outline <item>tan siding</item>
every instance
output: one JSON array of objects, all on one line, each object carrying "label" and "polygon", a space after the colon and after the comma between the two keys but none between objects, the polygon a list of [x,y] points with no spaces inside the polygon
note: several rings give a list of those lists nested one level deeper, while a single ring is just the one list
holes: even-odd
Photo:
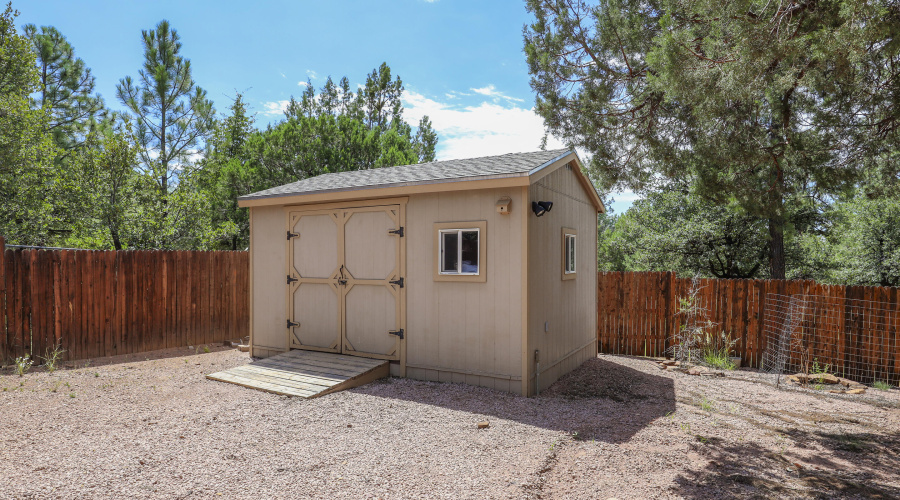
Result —
[{"label": "tan siding", "polygon": [[285,294],[286,264],[285,213],[281,207],[256,207],[250,209],[251,225],[251,232],[253,295],[253,316],[252,320],[254,355],[263,356],[270,354],[263,349],[287,349],[287,337],[285,325],[287,318]]},{"label": "tan siding", "polygon": [[[520,357],[522,324],[521,304],[522,220],[526,212],[517,189],[495,189],[464,192],[450,192],[411,196],[407,209],[407,360],[410,377],[426,380],[461,382],[520,392],[519,382],[509,383],[521,379]],[[433,225],[437,222],[464,222],[486,220],[486,265],[487,279],[486,283],[433,281],[434,245]],[[496,212],[496,201],[503,196],[513,197],[512,214],[502,215]]]},{"label": "tan siding", "polygon": [[[540,179],[529,187],[529,207],[531,201],[553,201],[552,210],[539,218],[529,212],[528,227],[528,345],[528,393],[534,394],[534,350],[540,350],[540,384],[543,389],[596,353],[596,264],[597,212],[574,172],[564,166]],[[562,231],[564,227],[575,229],[577,233],[576,247],[577,275],[574,280],[563,280],[561,276],[563,257]],[[544,331],[545,321],[549,323],[549,333]]]}]

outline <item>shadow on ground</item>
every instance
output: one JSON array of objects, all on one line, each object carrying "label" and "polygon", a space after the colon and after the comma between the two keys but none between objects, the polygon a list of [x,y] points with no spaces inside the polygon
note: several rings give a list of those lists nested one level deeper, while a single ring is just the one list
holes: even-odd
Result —
[{"label": "shadow on ground", "polygon": [[[655,420],[675,410],[676,405],[673,379],[649,374],[595,357],[562,378],[538,397],[528,398],[480,387],[413,381],[405,379],[387,379],[353,390],[361,393],[437,406],[453,410],[475,413],[572,434],[579,440],[594,440],[613,443],[627,442],[632,436]],[[439,390],[421,391],[421,384],[461,386],[463,390],[447,391]]]},{"label": "shadow on ground", "polygon": [[[692,445],[693,451],[710,460],[708,465],[698,471],[685,471],[676,478],[673,492],[685,498],[850,498],[880,499],[900,498],[900,488],[883,483],[886,479],[894,478],[900,468],[900,433],[856,433],[810,432],[793,428],[784,431],[785,447],[780,451],[773,451],[752,443],[725,443],[721,440],[698,437],[698,442]],[[792,451],[798,449],[816,450],[811,454]]]}]

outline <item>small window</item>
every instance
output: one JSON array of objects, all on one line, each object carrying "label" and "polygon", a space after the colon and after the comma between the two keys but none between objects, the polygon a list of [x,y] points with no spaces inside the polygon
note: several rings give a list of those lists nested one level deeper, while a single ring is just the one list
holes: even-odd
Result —
[{"label": "small window", "polygon": [[465,229],[441,230],[441,274],[477,275],[479,271],[479,250],[480,230],[476,228]]},{"label": "small window", "polygon": [[435,223],[435,281],[485,281],[486,233],[486,224],[483,220],[478,222],[440,223]]},{"label": "small window", "polygon": [[575,279],[576,274],[577,256],[576,258],[577,234],[575,229],[563,228],[562,234],[563,240],[562,250],[563,264],[562,269],[563,267],[562,280]]}]

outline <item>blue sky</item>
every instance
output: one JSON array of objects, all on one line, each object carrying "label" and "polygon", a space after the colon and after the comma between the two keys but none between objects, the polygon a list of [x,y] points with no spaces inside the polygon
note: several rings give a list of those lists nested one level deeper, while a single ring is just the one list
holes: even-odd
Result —
[{"label": "blue sky", "polygon": [[[370,71],[384,61],[403,79],[405,117],[414,125],[422,115],[429,115],[439,135],[438,160],[537,150],[543,133],[542,120],[532,112],[534,101],[522,47],[522,28],[530,19],[521,0],[470,1],[466,0],[326,1],[182,1],[13,0],[13,7],[21,12],[17,24],[55,25],[69,40],[97,77],[98,91],[112,108],[121,108],[115,97],[115,84],[126,75],[136,77],[142,63],[141,30],[153,28],[161,19],[168,19],[182,39],[182,55],[191,60],[194,79],[214,101],[218,111],[225,111],[236,91],[243,92],[260,126],[281,119],[281,110],[291,95],[299,95],[308,79],[318,89],[329,75],[336,81],[346,75],[353,84],[362,83]],[[630,203],[631,193],[621,193],[612,208],[620,214]],[[547,147],[562,147],[552,137]]]}]

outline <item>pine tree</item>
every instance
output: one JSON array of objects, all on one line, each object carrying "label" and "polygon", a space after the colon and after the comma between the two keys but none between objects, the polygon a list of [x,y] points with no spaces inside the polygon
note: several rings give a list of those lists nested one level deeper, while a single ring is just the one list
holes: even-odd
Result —
[{"label": "pine tree", "polygon": [[171,29],[168,21],[163,20],[152,30],[142,31],[145,61],[137,82],[129,76],[121,80],[117,87],[117,97],[136,117],[136,134],[141,147],[140,156],[145,168],[154,172],[158,185],[160,196],[164,199],[168,196],[173,178],[177,178],[180,170],[188,166],[188,158],[201,143],[214,124],[214,111],[212,102],[206,98],[206,92],[196,85],[192,77],[190,61],[181,55],[182,44],[176,30]]},{"label": "pine tree", "polygon": [[103,99],[95,93],[95,79],[90,70],[82,59],[75,57],[74,48],[56,28],[48,26],[37,27],[32,24],[24,26],[24,32],[31,42],[36,56],[40,79],[40,87],[36,104],[47,112],[48,118],[45,128],[60,148],[70,150],[83,142],[89,128],[104,109]]}]

